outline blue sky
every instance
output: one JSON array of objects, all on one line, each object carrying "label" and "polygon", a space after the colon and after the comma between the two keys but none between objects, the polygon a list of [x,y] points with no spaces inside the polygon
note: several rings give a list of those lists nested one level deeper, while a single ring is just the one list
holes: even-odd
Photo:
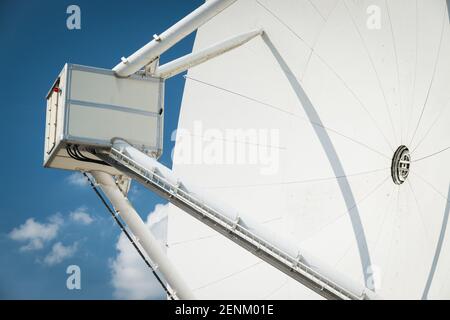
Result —
[{"label": "blue sky", "polygon": [[[45,94],[66,62],[111,69],[120,61],[120,57],[129,55],[150,40],[154,33],[160,33],[201,4],[202,0],[126,1],[73,1],[1,0],[0,5],[0,60],[2,64],[0,82],[2,155],[0,167],[2,174],[0,212],[2,216],[0,227],[0,299],[109,299],[114,298],[114,288],[111,282],[111,263],[117,256],[116,244],[119,236],[119,231],[90,188],[70,182],[71,172],[42,168],[45,115]],[[180,75],[166,81],[165,104],[165,127],[164,154],[160,161],[171,167],[170,155],[173,146],[169,135],[176,128],[184,83],[184,78]],[[30,242],[11,239],[11,231],[22,227],[30,217],[29,225],[43,225],[50,234],[34,243],[34,250],[24,249]],[[135,185],[131,198],[144,220],[157,204],[165,201],[145,189]],[[68,290],[66,286],[66,267],[72,264],[80,265],[82,273],[82,290]],[[175,46],[161,58],[161,63],[191,52],[194,38],[194,33]],[[66,26],[66,7],[76,3],[81,9],[81,30],[68,30]],[[70,251],[62,261],[52,260],[49,256],[57,242]],[[73,218],[88,214],[94,221]],[[51,233],[50,227],[56,228],[56,232]]]}]

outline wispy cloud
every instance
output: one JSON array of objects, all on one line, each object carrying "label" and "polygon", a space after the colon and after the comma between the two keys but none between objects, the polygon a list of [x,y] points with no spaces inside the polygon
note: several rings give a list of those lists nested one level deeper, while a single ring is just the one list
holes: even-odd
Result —
[{"label": "wispy cloud", "polygon": [[79,172],[75,172],[71,174],[64,180],[66,180],[68,184],[79,187],[87,186],[88,185],[88,181],[87,180],[83,174]]},{"label": "wispy cloud", "polygon": [[[111,263],[112,279],[112,284],[114,288],[114,296],[119,299],[163,299],[165,296],[159,284],[141,258],[125,236],[122,234],[117,242],[116,247],[118,254]],[[157,204],[153,212],[148,215],[146,223],[160,243],[165,248],[166,238],[168,204],[164,205]]]},{"label": "wispy cloud", "polygon": [[60,242],[56,242],[53,246],[51,251],[45,257],[43,261],[45,265],[52,266],[60,263],[64,260],[73,256],[77,250],[78,245],[76,242],[71,245],[67,246],[65,246]]},{"label": "wispy cloud", "polygon": [[49,266],[57,264],[68,258],[73,256],[77,250],[78,242],[66,246],[56,239],[62,228],[70,227],[71,223],[75,223],[83,225],[90,225],[94,220],[87,211],[86,207],[80,207],[69,214],[69,219],[64,220],[61,214],[55,214],[47,218],[47,222],[39,222],[33,217],[29,218],[21,225],[13,229],[8,235],[10,239],[24,244],[20,247],[20,251],[27,252],[35,251],[43,249],[49,243],[53,242],[51,249],[43,258],[39,257],[35,260]]},{"label": "wispy cloud", "polygon": [[132,183],[128,193],[128,197],[133,201],[135,201],[141,196],[143,192],[142,191],[142,187],[133,183]]},{"label": "wispy cloud", "polygon": [[43,223],[37,222],[34,218],[30,218],[25,221],[25,223],[14,229],[9,233],[9,238],[16,241],[21,242],[25,242],[27,243],[20,248],[21,251],[29,251],[42,249],[44,246],[44,244],[54,239],[57,235],[61,225],[63,221],[59,214],[50,217],[48,223]]},{"label": "wispy cloud", "polygon": [[70,213],[70,219],[75,222],[80,224],[87,225],[91,224],[94,220],[88,212],[86,207],[81,207]]}]

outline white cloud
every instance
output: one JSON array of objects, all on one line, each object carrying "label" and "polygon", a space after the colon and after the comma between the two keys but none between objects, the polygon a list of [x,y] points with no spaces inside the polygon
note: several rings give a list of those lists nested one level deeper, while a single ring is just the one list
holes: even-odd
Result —
[{"label": "white cloud", "polygon": [[60,242],[58,242],[53,245],[52,249],[49,254],[45,257],[43,261],[45,265],[52,266],[60,263],[64,260],[68,258],[72,257],[77,250],[77,246],[78,246],[76,242],[69,246],[65,246]]},{"label": "white cloud", "polygon": [[[121,299],[164,299],[165,295],[162,291],[160,285],[144,262],[124,234],[121,234],[116,245],[118,253],[111,264],[112,278],[112,284],[114,288],[114,297]],[[167,222],[168,204],[164,205],[157,204],[153,212],[148,215],[146,223],[160,243],[165,247],[166,239]]]},{"label": "white cloud", "polygon": [[30,218],[25,221],[25,223],[16,228],[13,229],[9,234],[10,239],[21,242],[28,242],[19,249],[23,251],[38,250],[43,248],[45,243],[53,239],[57,236],[59,229],[63,221],[59,214],[51,216],[48,223],[42,223],[36,222],[34,218]]},{"label": "white cloud", "polygon": [[65,179],[69,184],[74,186],[81,187],[86,186],[88,185],[88,181],[84,175],[82,173],[78,172],[74,172]]},{"label": "white cloud", "polygon": [[142,194],[142,189],[137,185],[132,183],[128,193],[128,197],[133,201],[134,201],[139,198]]},{"label": "white cloud", "polygon": [[85,225],[87,225],[91,224],[94,220],[89,213],[85,212],[87,211],[87,208],[85,207],[81,207],[70,213],[70,219],[75,222]]}]

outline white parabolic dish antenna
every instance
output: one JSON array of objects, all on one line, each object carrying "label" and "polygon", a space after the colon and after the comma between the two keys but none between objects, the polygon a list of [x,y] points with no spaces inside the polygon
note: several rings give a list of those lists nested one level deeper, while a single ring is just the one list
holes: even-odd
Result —
[{"label": "white parabolic dish antenna", "polygon": [[[174,170],[240,211],[245,212],[277,233],[290,235],[304,248],[340,272],[373,289],[383,298],[450,298],[450,236],[447,229],[449,210],[450,164],[450,26],[446,0],[359,1],[355,0],[240,0],[198,29],[193,52],[246,31],[262,28],[265,34],[232,51],[189,70],[185,87],[174,156]],[[168,254],[198,298],[252,298],[256,299],[313,298],[318,296],[287,276],[172,206],[169,215]],[[256,151],[256,161],[227,158],[227,145],[243,148],[249,154]],[[248,130],[258,133],[257,140],[252,140]],[[224,154],[216,153],[224,145]]]}]

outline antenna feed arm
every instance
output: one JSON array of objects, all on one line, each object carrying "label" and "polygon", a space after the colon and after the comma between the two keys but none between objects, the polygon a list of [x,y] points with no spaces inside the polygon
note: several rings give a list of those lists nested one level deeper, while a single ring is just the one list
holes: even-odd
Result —
[{"label": "antenna feed arm", "polygon": [[165,31],[141,48],[127,58],[123,57],[121,62],[114,67],[113,70],[118,77],[127,77],[135,73],[147,65],[151,63],[171,47],[197,29],[212,18],[231,5],[238,0],[210,0],[205,3],[192,12]]},{"label": "antenna feed arm", "polygon": [[218,43],[212,45],[204,49],[191,53],[169,62],[161,66],[158,66],[152,75],[158,77],[165,79],[169,78],[187,70],[195,66],[205,62],[241,46],[254,38],[258,36],[262,36],[265,32],[261,29],[256,29],[230,38]]}]

